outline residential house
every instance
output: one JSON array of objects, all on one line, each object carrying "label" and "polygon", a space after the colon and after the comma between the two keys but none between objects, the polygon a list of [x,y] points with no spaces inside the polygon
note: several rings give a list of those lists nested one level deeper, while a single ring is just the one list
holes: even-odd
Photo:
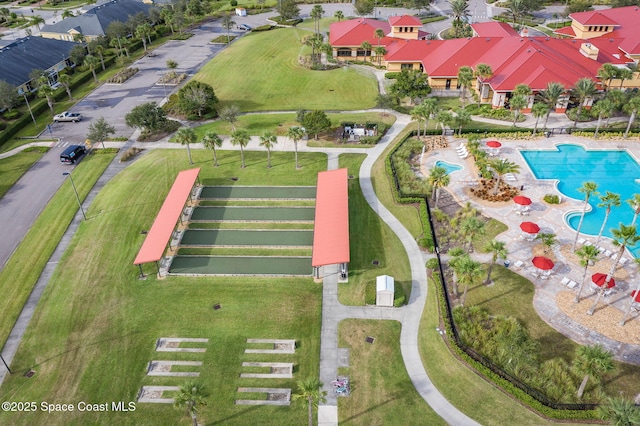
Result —
[{"label": "residential house", "polygon": [[57,83],[59,72],[71,65],[69,58],[71,50],[76,44],[71,42],[32,36],[15,40],[0,47],[0,79],[18,88],[19,93],[32,91],[29,74],[35,70],[42,70],[49,79],[49,84],[53,86]]},{"label": "residential house", "polygon": [[151,5],[135,0],[111,0],[91,7],[78,16],[70,17],[53,24],[43,26],[41,30],[42,37],[61,40],[74,41],[78,36],[83,36],[86,41],[90,41],[105,35],[108,27],[112,22],[117,21],[125,23],[132,17],[140,13],[148,15]]}]

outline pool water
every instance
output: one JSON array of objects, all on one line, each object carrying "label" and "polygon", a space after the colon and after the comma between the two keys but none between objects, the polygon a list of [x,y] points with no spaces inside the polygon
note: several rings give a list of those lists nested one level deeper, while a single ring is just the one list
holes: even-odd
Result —
[{"label": "pool water", "polygon": [[[591,181],[598,183],[598,196],[591,196],[589,203],[593,209],[586,214],[581,229],[581,233],[597,236],[605,216],[605,208],[596,207],[600,202],[600,196],[609,191],[620,195],[621,206],[612,208],[602,236],[613,237],[610,229],[619,227],[619,223],[630,224],[633,219],[633,211],[626,201],[632,198],[633,194],[640,193],[640,185],[637,181],[640,177],[640,166],[627,151],[617,150],[595,150],[587,151],[581,146],[570,144],[557,145],[557,150],[521,150],[521,154],[531,169],[535,177],[539,179],[549,179],[558,181],[557,188],[563,195],[579,200],[584,200],[584,195],[578,191],[584,182]],[[580,219],[580,213],[568,216],[568,224],[572,229],[576,230]],[[640,256],[640,245],[629,249],[636,257]]]},{"label": "pool water", "polygon": [[463,169],[463,167],[459,165],[455,164],[448,163],[440,160],[435,163],[436,168],[437,167],[441,167],[445,169],[447,173],[448,174],[452,174],[452,173]]}]

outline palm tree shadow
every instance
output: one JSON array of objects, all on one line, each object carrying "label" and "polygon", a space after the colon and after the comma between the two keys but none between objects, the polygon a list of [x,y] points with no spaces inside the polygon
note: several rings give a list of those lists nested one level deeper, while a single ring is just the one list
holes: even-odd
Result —
[{"label": "palm tree shadow", "polygon": [[229,416],[225,418],[210,422],[205,423],[209,425],[221,424],[240,416],[244,415],[259,408],[259,406],[255,405],[256,406],[251,406],[243,410]]},{"label": "palm tree shadow", "polygon": [[398,393],[392,394],[390,398],[385,401],[381,403],[371,407],[344,420],[343,421],[344,423],[355,420],[355,419],[360,418],[359,417],[378,409],[385,405],[394,401],[398,399],[400,399],[401,395],[399,392]]}]

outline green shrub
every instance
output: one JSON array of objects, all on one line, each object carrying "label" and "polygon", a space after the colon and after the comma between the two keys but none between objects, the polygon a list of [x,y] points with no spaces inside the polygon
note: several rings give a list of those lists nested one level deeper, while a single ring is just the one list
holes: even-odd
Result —
[{"label": "green shrub", "polygon": [[[585,108],[581,108],[580,116],[578,120],[580,122],[587,122],[592,120],[591,114],[589,110]],[[578,108],[572,108],[566,111],[566,116],[571,120],[575,120]]]},{"label": "green shrub", "polygon": [[129,160],[135,156],[143,150],[141,149],[133,147],[125,151],[120,158],[120,162],[125,162]]},{"label": "green shrub", "polygon": [[238,4],[237,0],[231,0],[230,2],[230,6],[232,7],[236,7]]},{"label": "green shrub", "polygon": [[252,31],[253,32],[268,31],[274,28],[272,25],[268,24],[264,25],[263,25],[253,28]]},{"label": "green shrub", "polygon": [[395,285],[394,290],[394,301],[393,306],[395,307],[399,307],[405,305],[406,301],[406,295],[401,285]]},{"label": "green shrub", "polygon": [[560,198],[558,195],[552,194],[545,194],[543,198],[544,201],[549,204],[559,204],[560,202]]},{"label": "green shrub", "polygon": [[388,72],[386,73],[385,74],[385,79],[397,79],[397,78],[400,73],[398,72]]},{"label": "green shrub", "polygon": [[36,146],[31,146],[33,147],[28,147],[23,150],[23,152],[32,152],[47,153],[50,149],[50,147]]},{"label": "green shrub", "polygon": [[5,120],[12,120],[18,118],[20,115],[21,114],[19,110],[14,109],[14,110],[4,112],[3,116]]}]

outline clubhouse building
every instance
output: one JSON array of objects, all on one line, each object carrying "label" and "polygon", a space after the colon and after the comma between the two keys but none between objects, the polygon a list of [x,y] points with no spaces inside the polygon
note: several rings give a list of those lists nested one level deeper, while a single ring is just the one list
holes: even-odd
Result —
[{"label": "clubhouse building", "polygon": [[[634,72],[626,79],[600,80],[597,73],[604,63],[621,68],[637,65],[640,57],[640,7],[634,6],[612,9],[571,14],[572,26],[558,29],[555,37],[528,37],[526,33],[520,34],[506,23],[492,22],[472,24],[474,37],[446,40],[429,40],[426,33],[420,30],[422,23],[413,16],[391,17],[388,22],[361,18],[332,24],[330,28],[330,43],[333,49],[333,57],[338,61],[361,60],[365,58],[380,62],[390,73],[405,70],[418,70],[426,72],[433,92],[444,96],[457,94],[460,87],[457,77],[460,67],[469,66],[475,71],[478,64],[490,65],[492,75],[477,77],[476,88],[481,101],[499,109],[507,104],[517,84],[526,84],[534,91],[524,112],[530,112],[536,92],[544,90],[549,82],[560,82],[568,91],[556,106],[556,112],[565,112],[569,102],[569,89],[581,78],[591,78],[604,91],[608,85],[614,88],[640,88],[640,73]],[[382,58],[375,55],[376,46],[383,46],[386,52]],[[383,30],[384,38],[375,37],[378,29]],[[590,107],[594,99],[587,99],[584,106]],[[365,50],[362,45],[366,46],[372,46],[371,50]]]}]

